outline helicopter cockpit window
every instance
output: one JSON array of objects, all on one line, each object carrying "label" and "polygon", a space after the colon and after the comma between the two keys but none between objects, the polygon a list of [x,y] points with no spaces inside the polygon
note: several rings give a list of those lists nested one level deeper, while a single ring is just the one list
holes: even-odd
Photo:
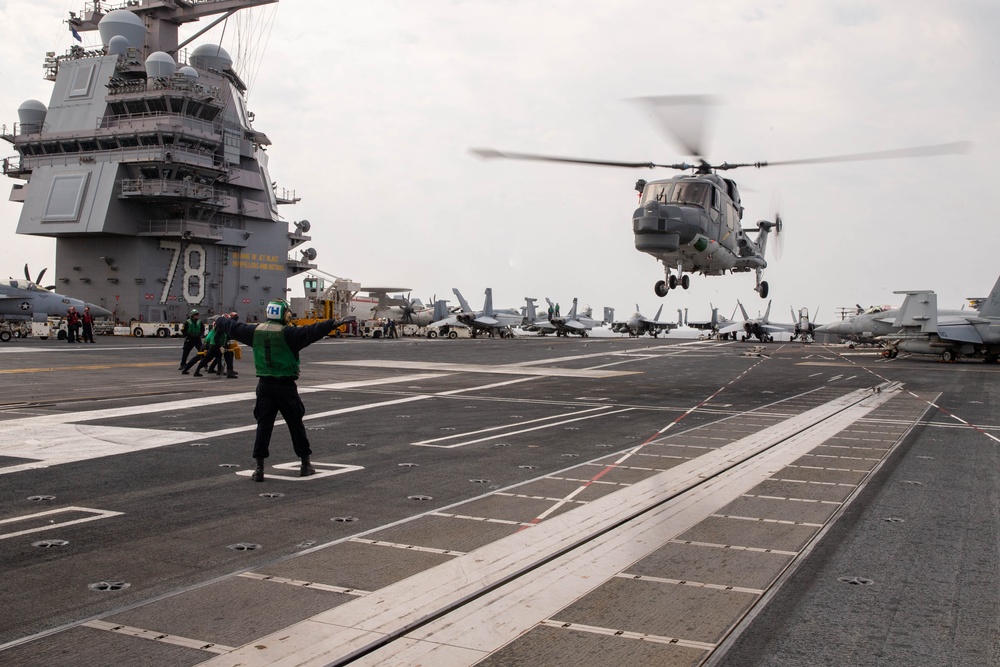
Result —
[{"label": "helicopter cockpit window", "polygon": [[669,201],[670,193],[674,185],[672,182],[663,182],[659,183],[647,183],[642,192],[641,205],[651,201],[664,203]]},{"label": "helicopter cockpit window", "polygon": [[685,183],[678,183],[674,189],[671,196],[670,201],[675,203],[696,205],[706,209],[710,206],[714,189],[710,184],[695,182],[689,182]]}]

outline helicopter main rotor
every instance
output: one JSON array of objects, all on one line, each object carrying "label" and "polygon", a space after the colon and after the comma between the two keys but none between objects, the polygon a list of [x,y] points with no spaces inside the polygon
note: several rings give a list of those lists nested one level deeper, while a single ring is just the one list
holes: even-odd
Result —
[{"label": "helicopter main rotor", "polygon": [[708,108],[716,103],[716,97],[694,95],[689,96],[667,96],[636,98],[629,100],[645,109],[662,131],[679,144],[685,154],[697,158],[695,163],[678,163],[634,162],[592,159],[529,153],[499,151],[491,148],[471,148],[470,152],[484,159],[504,158],[509,159],[630,168],[665,168],[683,171],[691,170],[700,175],[746,167],[761,168],[771,166],[836,163],[935,156],[968,153],[972,144],[966,141],[869,152],[776,161],[765,161],[711,164],[704,156],[703,145],[704,128],[708,115]]}]

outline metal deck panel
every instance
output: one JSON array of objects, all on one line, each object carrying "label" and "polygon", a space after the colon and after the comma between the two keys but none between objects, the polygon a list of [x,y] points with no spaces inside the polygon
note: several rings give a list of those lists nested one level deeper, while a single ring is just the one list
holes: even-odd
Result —
[{"label": "metal deck panel", "polygon": [[112,666],[158,667],[168,665],[172,667],[188,667],[199,664],[213,655],[196,649],[121,635],[85,627],[77,627],[3,652],[1,662],[6,667],[53,667],[62,665],[76,667],[107,667]]},{"label": "metal deck panel", "polygon": [[705,588],[646,580],[638,580],[616,577],[553,616],[552,621],[559,623],[571,623],[644,633],[699,642],[713,643],[719,641],[734,621],[754,603],[758,596],[754,594]]},{"label": "metal deck panel", "polygon": [[744,588],[765,589],[792,559],[792,555],[757,551],[728,549],[721,547],[671,542],[626,569],[625,574],[637,575]]},{"label": "metal deck panel", "polygon": [[784,500],[772,498],[754,497],[742,497],[719,510],[717,514],[724,516],[751,517],[764,519],[810,523],[824,523],[839,509],[840,505],[810,501],[794,500]]},{"label": "metal deck panel", "polygon": [[[201,587],[131,610],[106,617],[105,621],[231,646],[238,646],[351,600],[353,596],[315,589],[285,585],[274,582],[235,577]],[[193,614],[191,609],[198,609],[199,613]]]},{"label": "metal deck panel", "polygon": [[787,551],[799,551],[817,531],[817,527],[728,518],[709,517],[698,525],[678,536],[676,540]]}]

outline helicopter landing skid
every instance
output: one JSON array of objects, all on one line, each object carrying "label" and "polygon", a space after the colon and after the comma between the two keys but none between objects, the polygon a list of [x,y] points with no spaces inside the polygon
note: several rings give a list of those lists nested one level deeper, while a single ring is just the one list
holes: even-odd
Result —
[{"label": "helicopter landing skid", "polygon": [[690,279],[689,275],[683,273],[683,266],[681,262],[678,262],[676,275],[671,273],[670,269],[665,266],[665,280],[657,281],[654,286],[654,292],[659,297],[665,297],[670,289],[675,289],[679,286],[683,289],[687,290],[690,285]]}]

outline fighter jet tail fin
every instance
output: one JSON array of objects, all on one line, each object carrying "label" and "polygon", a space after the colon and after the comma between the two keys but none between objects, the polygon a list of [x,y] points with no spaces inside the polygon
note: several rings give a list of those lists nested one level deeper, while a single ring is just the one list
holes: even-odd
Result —
[{"label": "fighter jet tail fin", "polygon": [[492,288],[486,288],[485,293],[485,299],[484,303],[483,312],[486,316],[491,316],[494,314],[493,305],[492,292]]},{"label": "fighter jet tail fin", "polygon": [[657,311],[653,318],[653,321],[659,321],[660,317],[662,313],[663,304],[661,304],[659,309]]},{"label": "fighter jet tail fin", "polygon": [[1000,318],[1000,279],[999,277],[992,290],[987,298],[983,300],[979,310],[979,315],[983,317]]},{"label": "fighter jet tail fin", "polygon": [[471,307],[467,301],[460,292],[457,288],[453,288],[453,292],[458,299],[463,312],[473,312]]},{"label": "fighter jet tail fin", "polygon": [[609,324],[614,322],[614,308],[610,307],[604,307],[603,323]]},{"label": "fighter jet tail fin", "polygon": [[526,318],[530,323],[537,319],[537,316],[535,304],[536,299],[532,298],[525,297],[526,307]]},{"label": "fighter jet tail fin", "polygon": [[572,303],[572,307],[570,311],[567,316],[567,319],[572,320],[576,319],[577,315],[578,298],[574,297]]},{"label": "fighter jet tail fin", "polygon": [[918,291],[906,292],[895,292],[895,294],[907,294],[893,323],[894,328],[907,327],[917,327],[920,333],[937,333],[937,307],[936,294],[931,291]]}]

